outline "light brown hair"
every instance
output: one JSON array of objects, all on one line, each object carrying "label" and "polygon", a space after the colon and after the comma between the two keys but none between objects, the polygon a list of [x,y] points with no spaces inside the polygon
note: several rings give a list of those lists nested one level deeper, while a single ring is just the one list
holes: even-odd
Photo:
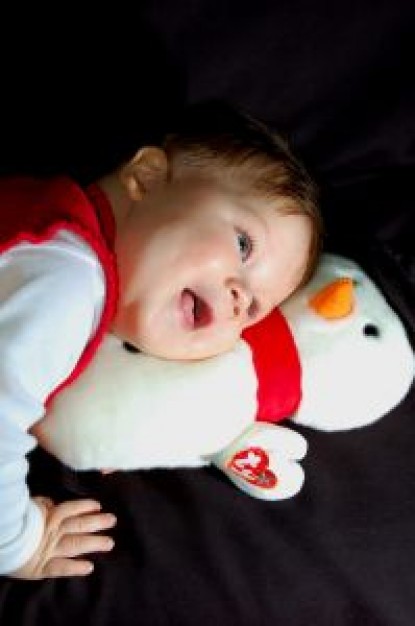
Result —
[{"label": "light brown hair", "polygon": [[312,233],[307,265],[301,283],[306,283],[314,272],[321,251],[323,230],[321,217],[318,205],[318,188],[299,159],[294,156],[286,141],[278,134],[270,131],[265,125],[238,108],[220,100],[211,100],[195,104],[187,108],[177,122],[173,131],[167,135],[162,145],[172,165],[172,170],[194,168],[198,175],[215,179],[229,186],[237,186],[238,190],[251,196],[257,195],[265,199],[283,198],[287,200],[285,204],[284,212],[306,215],[309,219]]}]

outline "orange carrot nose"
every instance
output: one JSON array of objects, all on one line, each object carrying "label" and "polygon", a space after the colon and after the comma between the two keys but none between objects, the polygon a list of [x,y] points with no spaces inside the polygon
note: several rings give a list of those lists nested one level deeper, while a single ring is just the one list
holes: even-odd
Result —
[{"label": "orange carrot nose", "polygon": [[310,298],[309,303],[310,307],[319,315],[329,320],[339,319],[350,314],[354,306],[354,298],[353,281],[349,278],[340,278],[330,283]]}]

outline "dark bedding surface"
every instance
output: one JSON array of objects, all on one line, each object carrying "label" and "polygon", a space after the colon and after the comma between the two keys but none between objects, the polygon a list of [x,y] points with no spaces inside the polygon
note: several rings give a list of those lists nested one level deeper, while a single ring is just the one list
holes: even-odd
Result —
[{"label": "dark bedding surface", "polygon": [[[399,313],[415,345],[415,85],[413,67],[415,55],[415,4],[402,0],[328,3],[323,0],[249,3],[191,0],[184,2],[143,2],[139,18],[113,10],[103,24],[86,25],[79,17],[67,16],[63,22],[35,28],[29,17],[23,22],[16,16],[4,20],[2,50],[3,95],[1,101],[1,172],[52,173],[63,170],[85,181],[109,167],[141,141],[152,141],[177,106],[207,97],[220,96],[239,103],[288,137],[321,186],[327,249],[359,260]],[[61,499],[92,495],[118,516],[113,553],[95,558],[95,573],[86,579],[27,582],[0,579],[0,625],[27,625],[258,626],[413,626],[415,622],[415,392],[413,388],[403,402],[375,425],[349,433],[325,434],[301,428],[310,445],[304,465],[307,480],[301,493],[290,501],[269,504],[251,499],[235,489],[215,469],[117,473],[104,477],[94,472],[74,473],[38,449],[31,456],[30,482],[34,492]]]}]

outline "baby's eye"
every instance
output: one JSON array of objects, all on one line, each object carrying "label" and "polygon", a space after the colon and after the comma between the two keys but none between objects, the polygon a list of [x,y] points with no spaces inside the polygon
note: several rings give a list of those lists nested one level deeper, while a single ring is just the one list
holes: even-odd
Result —
[{"label": "baby's eye", "polygon": [[253,248],[253,244],[252,240],[247,233],[238,230],[237,235],[238,244],[242,260],[244,263],[248,259],[252,252]]}]

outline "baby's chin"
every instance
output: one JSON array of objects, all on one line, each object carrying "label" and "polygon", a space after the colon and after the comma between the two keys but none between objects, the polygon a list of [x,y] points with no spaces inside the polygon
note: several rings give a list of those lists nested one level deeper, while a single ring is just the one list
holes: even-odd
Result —
[{"label": "baby's chin", "polygon": [[238,340],[235,340],[219,346],[197,345],[185,345],[185,343],[178,345],[162,346],[152,345],[148,343],[140,348],[144,353],[166,360],[189,361],[198,361],[212,358],[231,351],[235,346]]}]

